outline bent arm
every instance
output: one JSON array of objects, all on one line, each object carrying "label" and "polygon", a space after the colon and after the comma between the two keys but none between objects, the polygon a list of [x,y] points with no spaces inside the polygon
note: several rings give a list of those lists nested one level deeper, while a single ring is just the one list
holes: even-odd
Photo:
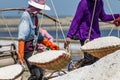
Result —
[{"label": "bent arm", "polygon": [[102,21],[107,22],[105,21],[110,21],[114,20],[114,17],[115,19],[119,17],[119,14],[112,14],[114,15],[110,14],[106,14],[103,7],[103,3],[102,2],[102,7],[101,12],[99,17],[101,20]]}]

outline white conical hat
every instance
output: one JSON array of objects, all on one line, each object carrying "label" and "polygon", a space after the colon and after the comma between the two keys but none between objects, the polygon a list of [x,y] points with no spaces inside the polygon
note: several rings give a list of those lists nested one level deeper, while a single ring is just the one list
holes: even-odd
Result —
[{"label": "white conical hat", "polygon": [[28,1],[28,4],[36,8],[46,10],[50,10],[50,7],[45,4],[46,2],[46,0],[32,0]]}]

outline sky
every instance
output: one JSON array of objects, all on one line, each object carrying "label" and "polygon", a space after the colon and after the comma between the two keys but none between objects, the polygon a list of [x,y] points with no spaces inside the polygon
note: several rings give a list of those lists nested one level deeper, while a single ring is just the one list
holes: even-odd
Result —
[{"label": "sky", "polygon": [[[74,16],[77,6],[80,0],[47,0],[47,5],[50,6],[51,10],[49,11],[44,11],[46,14],[51,15],[55,15],[55,12],[52,5],[51,1],[53,1],[54,6],[56,10],[58,16]],[[0,9],[9,8],[24,8],[28,6],[28,0],[0,0]],[[109,2],[111,10],[112,10],[112,13],[120,13],[120,0],[102,0],[104,1],[104,5],[106,13],[111,13],[108,7],[108,2]],[[14,15],[14,16],[19,14],[13,13],[9,13],[11,12],[7,13],[9,12],[5,13],[5,14],[10,15]]]}]

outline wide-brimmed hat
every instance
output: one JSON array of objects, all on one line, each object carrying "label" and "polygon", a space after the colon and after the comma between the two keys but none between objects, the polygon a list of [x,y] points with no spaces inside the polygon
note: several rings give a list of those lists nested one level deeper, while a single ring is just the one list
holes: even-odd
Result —
[{"label": "wide-brimmed hat", "polygon": [[36,8],[44,10],[50,10],[50,7],[46,5],[46,0],[29,0],[28,3],[30,5]]}]

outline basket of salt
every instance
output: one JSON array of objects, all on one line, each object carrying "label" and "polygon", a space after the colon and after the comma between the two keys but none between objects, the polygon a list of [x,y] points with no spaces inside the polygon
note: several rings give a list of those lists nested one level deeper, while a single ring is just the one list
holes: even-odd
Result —
[{"label": "basket of salt", "polygon": [[97,38],[87,43],[81,47],[83,52],[87,52],[92,55],[96,57],[101,58],[105,56],[114,52],[115,51],[120,49],[120,38],[112,36],[106,36],[108,37],[103,37]]},{"label": "basket of salt", "polygon": [[39,67],[41,67],[45,69],[52,70],[60,70],[66,66],[67,66],[67,64],[71,61],[71,57],[69,53],[63,50],[50,50],[48,51],[42,52],[34,55],[29,58],[28,60],[30,63]]},{"label": "basket of salt", "polygon": [[15,65],[11,65],[3,67],[0,68],[0,80],[21,80],[22,79],[22,75],[23,71],[24,71],[22,66],[19,64],[13,64]]}]

